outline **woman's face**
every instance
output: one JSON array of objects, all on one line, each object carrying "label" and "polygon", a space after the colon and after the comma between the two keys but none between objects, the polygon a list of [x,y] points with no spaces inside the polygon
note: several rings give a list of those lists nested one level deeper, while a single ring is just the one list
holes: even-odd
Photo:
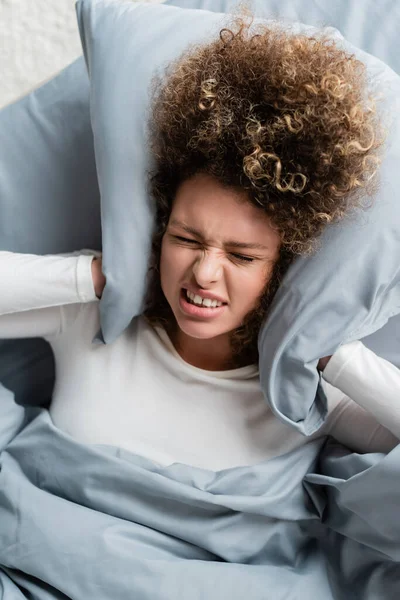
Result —
[{"label": "woman's face", "polygon": [[[185,336],[204,340],[227,334],[241,325],[244,318],[255,306],[272,271],[274,261],[278,258],[280,240],[278,234],[272,229],[264,212],[248,202],[245,193],[223,187],[218,181],[209,175],[198,174],[179,186],[174,202],[168,225],[162,241],[160,269],[162,290],[173,312],[180,330]],[[187,296],[187,290],[203,298],[217,297],[224,304],[220,307],[196,307]]]}]

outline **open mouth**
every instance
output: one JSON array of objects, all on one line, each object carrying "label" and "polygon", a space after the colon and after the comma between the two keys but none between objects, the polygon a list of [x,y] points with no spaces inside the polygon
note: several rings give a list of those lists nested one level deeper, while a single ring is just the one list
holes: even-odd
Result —
[{"label": "open mouth", "polygon": [[183,288],[181,290],[181,296],[183,300],[189,304],[198,308],[204,309],[213,310],[226,306],[227,303],[224,302],[222,303],[214,301],[210,301],[212,305],[202,304],[204,303],[198,304],[191,299],[188,294],[188,290],[187,290]]}]

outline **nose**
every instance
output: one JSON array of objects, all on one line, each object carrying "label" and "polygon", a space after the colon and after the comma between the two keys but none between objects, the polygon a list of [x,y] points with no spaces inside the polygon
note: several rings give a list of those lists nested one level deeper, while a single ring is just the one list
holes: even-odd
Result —
[{"label": "nose", "polygon": [[221,258],[215,253],[213,253],[202,251],[200,255],[196,260],[193,266],[193,273],[199,286],[202,287],[206,287],[211,283],[218,281],[222,274],[222,269]]}]

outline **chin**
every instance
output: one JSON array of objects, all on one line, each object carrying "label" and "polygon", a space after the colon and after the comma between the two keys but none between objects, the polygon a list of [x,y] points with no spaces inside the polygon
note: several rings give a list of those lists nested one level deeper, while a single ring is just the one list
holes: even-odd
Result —
[{"label": "chin", "polygon": [[215,329],[203,327],[205,325],[200,323],[198,327],[181,327],[178,322],[178,326],[181,331],[188,336],[197,339],[204,339],[202,340],[210,339],[221,336],[229,332],[226,331],[221,331],[216,328]]},{"label": "chin", "polygon": [[233,327],[225,326],[220,323],[214,322],[197,321],[180,317],[178,319],[175,313],[177,325],[180,331],[186,335],[193,338],[206,340],[226,335],[233,330]]}]

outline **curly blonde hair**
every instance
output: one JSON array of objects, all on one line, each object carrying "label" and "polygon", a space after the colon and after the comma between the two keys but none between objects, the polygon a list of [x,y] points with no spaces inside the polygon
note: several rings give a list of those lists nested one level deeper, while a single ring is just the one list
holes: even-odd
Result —
[{"label": "curly blonde hair", "polygon": [[150,176],[150,190],[156,202],[156,227],[153,238],[145,316],[149,323],[161,325],[172,331],[175,319],[161,289],[159,272],[161,245],[178,185],[198,172],[214,176],[223,186],[246,191],[250,202],[264,211],[281,238],[279,257],[256,307],[230,336],[235,366],[258,362],[257,338],[260,328],[285,273],[297,255],[310,255],[318,249],[318,239],[327,224],[341,220],[376,191],[376,173],[383,141],[373,99],[367,95],[366,66],[322,33],[309,37],[303,34],[295,34],[279,23],[254,25],[253,18],[239,13],[230,17],[231,21],[211,43],[193,46],[166,68],[165,77],[157,76],[153,82],[153,102],[149,130],[149,138],[155,163]]}]

